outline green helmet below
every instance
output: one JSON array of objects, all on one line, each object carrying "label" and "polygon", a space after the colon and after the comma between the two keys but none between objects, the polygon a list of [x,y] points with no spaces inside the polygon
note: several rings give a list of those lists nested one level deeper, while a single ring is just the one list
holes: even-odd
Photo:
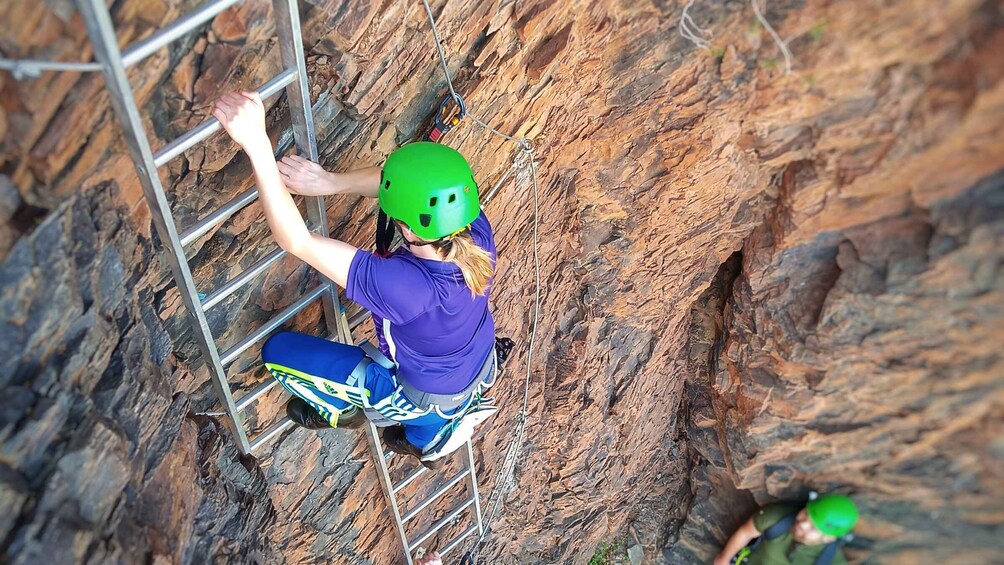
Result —
[{"label": "green helmet below", "polygon": [[459,152],[447,146],[431,142],[416,142],[402,146],[389,155],[382,171],[379,192],[379,205],[386,215],[405,223],[415,235],[425,240],[435,240],[451,235],[469,226],[479,216],[480,208],[477,185],[469,164]]},{"label": "green helmet below", "polygon": [[858,519],[858,510],[853,502],[849,497],[839,494],[831,494],[822,496],[808,502],[806,508],[810,521],[823,534],[836,537],[844,536],[852,530]]}]

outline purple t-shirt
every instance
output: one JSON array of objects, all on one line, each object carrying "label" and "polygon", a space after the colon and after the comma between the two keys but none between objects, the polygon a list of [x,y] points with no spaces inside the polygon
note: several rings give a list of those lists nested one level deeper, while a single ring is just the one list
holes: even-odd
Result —
[{"label": "purple t-shirt", "polygon": [[[347,297],[371,311],[384,350],[398,365],[397,375],[424,393],[450,394],[462,391],[473,381],[494,346],[495,327],[488,305],[490,290],[483,296],[474,297],[465,283],[459,267],[451,263],[417,258],[403,245],[390,258],[382,258],[363,250],[357,251],[350,265],[346,290]],[[471,225],[472,239],[482,248],[489,252],[494,266],[496,258],[496,248],[490,224],[483,211]]]}]

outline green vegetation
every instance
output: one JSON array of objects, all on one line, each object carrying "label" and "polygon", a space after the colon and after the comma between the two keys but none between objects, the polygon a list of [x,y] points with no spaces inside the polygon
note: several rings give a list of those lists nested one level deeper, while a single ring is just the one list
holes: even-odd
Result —
[{"label": "green vegetation", "polygon": [[625,542],[622,538],[610,543],[601,543],[597,548],[590,560],[588,565],[610,565],[614,563],[614,558],[624,555],[625,549]]}]

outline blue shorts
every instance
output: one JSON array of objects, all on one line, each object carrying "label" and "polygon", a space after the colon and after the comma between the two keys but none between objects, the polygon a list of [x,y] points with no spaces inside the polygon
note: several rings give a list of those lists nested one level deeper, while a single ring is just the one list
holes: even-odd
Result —
[{"label": "blue shorts", "polygon": [[[337,415],[353,406],[361,408],[365,406],[380,413],[383,418],[404,425],[406,437],[410,443],[424,449],[435,437],[437,433],[450,420],[442,417],[437,409],[420,409],[408,400],[401,392],[393,372],[376,363],[371,363],[366,367],[364,383],[352,376],[353,369],[366,357],[362,348],[294,332],[279,332],[265,342],[262,349],[262,358],[266,367],[277,381],[292,395],[302,398],[333,426],[337,424]],[[448,411],[444,414],[448,416],[454,411]]]}]

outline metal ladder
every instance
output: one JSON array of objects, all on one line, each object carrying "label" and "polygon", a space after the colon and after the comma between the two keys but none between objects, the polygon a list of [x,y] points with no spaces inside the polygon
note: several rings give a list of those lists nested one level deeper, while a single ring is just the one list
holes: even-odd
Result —
[{"label": "metal ladder", "polygon": [[[416,503],[407,511],[403,513],[397,494],[429,470],[420,465],[410,473],[399,483],[395,485],[390,477],[389,462],[394,454],[389,451],[384,452],[378,434],[376,426],[368,423],[367,432],[379,472],[380,483],[388,500],[395,523],[397,532],[404,548],[405,558],[408,565],[413,565],[413,554],[426,541],[442,528],[456,520],[467,508],[472,507],[473,523],[446,544],[438,548],[433,548],[443,557],[462,543],[471,534],[483,534],[482,514],[476,476],[472,443],[468,441],[464,449],[464,466],[461,471],[442,484],[429,497]],[[408,537],[406,524],[432,503],[465,479],[470,490],[468,497],[450,510],[427,529],[412,539]]]},{"label": "metal ladder", "polygon": [[[483,519],[472,444],[469,439],[463,449],[464,467],[435,490],[428,498],[412,503],[410,509],[403,512],[398,497],[400,492],[429,470],[420,464],[396,485],[391,478],[389,464],[395,454],[383,447],[377,427],[369,422],[366,427],[373,457],[377,467],[381,486],[388,500],[397,533],[403,547],[407,565],[413,565],[413,555],[417,549],[443,527],[450,524],[469,508],[472,512],[472,523],[454,538],[435,550],[443,557],[458,546],[469,536],[475,533],[482,535],[484,530]],[[408,537],[406,525],[426,508],[465,479],[470,492],[467,497],[424,531],[412,539]],[[387,367],[393,364],[374,346],[367,341],[359,344],[374,361]]]},{"label": "metal ladder", "polygon": [[[152,152],[125,70],[205,23],[242,0],[212,0],[141,41],[120,51],[105,0],[77,0],[97,58],[101,62],[112,104],[124,131],[124,138],[135,165],[159,236],[168,249],[166,254],[191,321],[199,345],[211,373],[215,392],[228,417],[228,424],[243,453],[250,454],[293,424],[286,416],[249,441],[241,412],[278,384],[271,376],[235,401],[224,367],[320,297],[329,336],[343,343],[353,343],[352,332],[365,321],[368,312],[362,310],[347,320],[334,284],[320,275],[322,282],[242,340],[221,353],[207,323],[205,312],[217,305],[287,254],[278,248],[202,299],[194,282],[184,248],[257,199],[257,188],[248,189],[179,234],[173,218],[157,169],[219,130],[222,125],[212,117],[156,152]],[[388,464],[394,454],[384,449],[376,427],[368,423],[367,432],[380,483],[386,495],[408,565],[413,565],[413,552],[446,525],[450,524],[470,507],[474,523],[437,551],[443,556],[475,532],[482,534],[484,529],[472,446],[469,440],[465,447],[465,467],[428,497],[403,513],[397,495],[428,470],[420,465],[399,484],[393,484]],[[285,89],[290,107],[294,141],[300,154],[316,162],[318,158],[296,0],[272,0],[277,21],[281,59],[285,69],[258,89],[263,100]],[[471,494],[411,541],[407,535],[406,524],[465,478]],[[307,198],[308,224],[314,232],[329,236],[323,197],[311,197]],[[360,343],[377,362],[391,363],[370,343]]]},{"label": "metal ladder", "polygon": [[[277,249],[219,288],[201,299],[183,249],[258,198],[255,186],[245,191],[179,234],[158,173],[159,168],[220,129],[222,125],[214,118],[210,118],[156,152],[151,149],[125,70],[207,22],[241,0],[212,0],[141,41],[120,51],[105,0],[76,0],[97,58],[102,65],[112,105],[124,131],[124,139],[135,165],[158,234],[167,249],[167,257],[204,358],[210,370],[216,395],[228,417],[228,425],[242,452],[251,453],[294,423],[286,416],[253,439],[249,439],[241,413],[278,383],[271,376],[236,401],[224,369],[242,353],[276,329],[318,298],[322,298],[325,322],[329,335],[343,343],[351,343],[350,331],[334,284],[319,274],[322,282],[238,343],[221,352],[208,325],[205,313],[285,256],[285,251]],[[262,99],[286,90],[290,110],[293,135],[299,154],[314,161],[318,159],[296,0],[273,0],[281,59],[284,70],[258,89]],[[329,236],[323,197],[306,198],[309,228],[316,233]]]}]

